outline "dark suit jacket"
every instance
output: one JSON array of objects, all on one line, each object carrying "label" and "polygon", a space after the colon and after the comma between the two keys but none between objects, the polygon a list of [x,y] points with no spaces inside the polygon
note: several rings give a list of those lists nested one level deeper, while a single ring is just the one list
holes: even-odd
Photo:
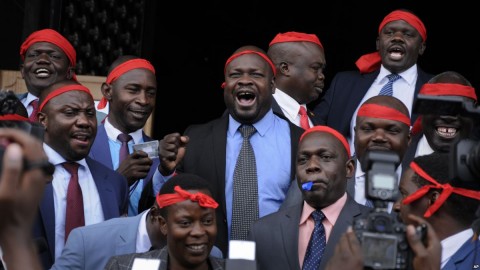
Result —
[{"label": "dark suit jacket", "polygon": [[[227,131],[228,127],[229,115],[225,112],[221,117],[204,124],[198,125],[194,125],[187,127],[185,133],[190,139],[186,153],[184,158],[177,168],[177,172],[186,172],[196,174],[211,182],[211,186],[214,199],[220,204],[216,211],[216,215],[218,234],[217,232],[216,246],[220,248],[224,254],[228,254],[228,233],[225,194],[225,180]],[[291,147],[291,179],[295,179],[295,162],[299,139],[304,130],[287,121],[290,127]]]},{"label": "dark suit jacket", "polygon": [[[143,253],[135,253],[123,255],[119,255],[111,257],[108,262],[103,269],[108,270],[127,270],[132,269],[133,264],[136,258],[151,259],[156,259],[160,261],[160,265],[158,270],[167,270],[169,266],[168,265],[169,256],[167,247]],[[209,269],[216,270],[221,270],[225,269],[225,262],[223,259],[219,259],[211,256],[207,259],[210,265]]]},{"label": "dark suit jacket", "polygon": [[409,168],[410,163],[412,162],[415,157],[416,149],[417,151],[418,144],[420,140],[423,136],[424,135],[423,132],[420,132],[420,133],[412,137],[411,140],[410,144],[407,149],[402,160],[402,172]]},{"label": "dark suit jacket", "polygon": [[[289,121],[290,120],[286,117],[277,101],[273,97],[272,104],[272,108],[273,112],[277,114],[279,116]],[[309,118],[315,126],[318,125],[322,124],[317,117],[314,117],[314,113],[312,111],[307,108],[307,113],[309,117]]]},{"label": "dark suit jacket", "polygon": [[[274,270],[300,270],[298,252],[299,230],[299,224],[303,206],[303,201],[293,206],[284,209],[261,218],[253,224],[249,234],[249,239],[256,242],[256,258],[258,269],[267,270],[271,269]],[[347,200],[345,205],[342,209],[329,237],[319,269],[323,269],[334,254],[335,247],[341,236],[353,222],[357,218],[362,218],[367,216],[371,209],[355,202],[353,198],[347,195]]]},{"label": "dark suit jacket", "polygon": [[[109,145],[108,138],[104,124],[98,126],[96,137],[89,154],[89,157],[100,162],[109,168],[113,170],[112,158]],[[148,174],[145,178],[143,182],[143,186],[142,195],[139,202],[138,211],[140,213],[149,208],[153,205],[154,199],[153,188],[148,188],[148,192],[146,192],[145,186],[151,181],[154,174],[157,169],[160,162],[158,158],[154,158],[153,163]],[[143,133],[143,138],[144,142],[153,141],[150,137]]]},{"label": "dark suit jacket", "polygon": [[441,270],[450,270],[477,269],[480,264],[480,250],[478,247],[480,244],[478,238],[474,241],[468,239],[461,247],[458,251],[454,253],[447,263]]},{"label": "dark suit jacket", "polygon": [[[314,109],[314,117],[320,123],[326,125],[335,129],[341,133],[346,137],[350,137],[350,126],[351,120],[356,109],[360,104],[364,96],[378,75],[380,70],[379,69],[371,73],[361,74],[357,71],[346,71],[338,73],[334,76],[329,88],[319,103]],[[422,85],[428,81],[434,75],[426,73],[417,66],[418,76],[415,88],[415,95],[414,102],[419,91]],[[418,115],[412,115],[412,124]]]},{"label": "dark suit jacket", "polygon": [[[111,170],[100,163],[88,157],[87,156],[86,160],[97,188],[102,206],[103,213],[105,220],[120,216],[125,208],[127,201],[128,189],[125,178],[116,172]],[[48,183],[45,188],[42,200],[39,206],[39,214],[36,219],[34,226],[34,238],[39,239],[45,239],[47,243],[47,247],[40,254],[44,269],[49,269],[52,265],[54,261],[55,251],[55,214],[53,192],[53,188],[52,183]]]}]

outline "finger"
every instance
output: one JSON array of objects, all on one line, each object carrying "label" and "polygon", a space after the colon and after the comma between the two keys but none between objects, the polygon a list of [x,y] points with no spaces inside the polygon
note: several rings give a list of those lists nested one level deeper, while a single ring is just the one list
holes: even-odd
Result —
[{"label": "finger", "polygon": [[3,154],[3,160],[0,166],[2,170],[1,174],[0,185],[0,194],[8,196],[15,196],[17,187],[20,185],[20,177],[22,172],[23,160],[23,153],[22,149],[20,145],[16,143],[10,143],[6,148]]}]

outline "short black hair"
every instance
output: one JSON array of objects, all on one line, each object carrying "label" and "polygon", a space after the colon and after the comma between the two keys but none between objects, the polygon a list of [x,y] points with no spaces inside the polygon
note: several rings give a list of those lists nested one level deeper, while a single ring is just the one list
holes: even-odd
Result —
[{"label": "short black hair", "polygon": [[[208,181],[201,177],[197,175],[189,173],[178,173],[167,181],[163,185],[160,190],[159,194],[171,194],[175,193],[174,188],[178,186],[185,190],[208,190],[212,194],[212,190]],[[160,209],[160,214],[165,218],[167,218],[167,211],[165,210],[169,207],[165,207]]]},{"label": "short black hair", "polygon": [[[477,209],[480,205],[480,201],[475,199],[452,193],[441,207],[449,215],[456,218],[460,223],[470,226],[475,219]],[[451,180],[449,177],[449,171],[451,169],[449,162],[449,154],[445,153],[435,152],[431,154],[417,157],[412,160],[429,175],[439,183],[444,184],[449,183],[453,185]],[[419,187],[432,184],[417,174],[412,180]],[[470,189],[480,190],[480,182],[476,182]]]}]

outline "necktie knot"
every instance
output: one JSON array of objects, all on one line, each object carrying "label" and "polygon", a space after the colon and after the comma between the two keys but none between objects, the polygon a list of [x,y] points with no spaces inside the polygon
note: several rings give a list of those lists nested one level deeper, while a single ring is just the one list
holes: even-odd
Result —
[{"label": "necktie knot", "polygon": [[394,82],[400,78],[401,78],[401,76],[397,74],[393,73],[391,75],[390,73],[387,77],[389,81],[390,82]]},{"label": "necktie knot", "polygon": [[315,222],[315,224],[320,223],[322,222],[325,217],[325,216],[322,211],[318,210],[315,210],[311,215]]},{"label": "necktie knot", "polygon": [[307,114],[307,113],[306,109],[302,106],[300,106],[299,113],[301,116],[306,116]]},{"label": "necktie knot", "polygon": [[385,85],[384,85],[380,91],[379,95],[393,96],[393,83],[401,77],[400,75],[394,73],[387,75],[388,81]]},{"label": "necktie knot", "polygon": [[120,133],[117,138],[120,142],[125,143],[131,140],[133,138],[128,134]]},{"label": "necktie knot", "polygon": [[309,129],[310,127],[309,119],[307,114],[307,110],[302,106],[301,105],[299,110],[300,120],[300,126],[305,130]]},{"label": "necktie knot", "polygon": [[247,139],[251,137],[256,131],[255,127],[251,125],[242,125],[239,129],[243,137],[243,138],[247,138]]},{"label": "necktie knot", "polygon": [[75,162],[66,162],[62,164],[65,169],[72,175],[78,175],[78,172],[79,164]]}]

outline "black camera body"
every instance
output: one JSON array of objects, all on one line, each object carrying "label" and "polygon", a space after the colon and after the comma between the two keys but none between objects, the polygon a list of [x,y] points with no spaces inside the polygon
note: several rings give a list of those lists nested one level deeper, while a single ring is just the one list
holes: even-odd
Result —
[{"label": "black camera body", "polygon": [[368,151],[366,157],[362,161],[362,170],[366,172],[366,184],[365,188],[366,198],[372,200],[375,206],[366,218],[358,218],[354,220],[353,229],[357,237],[361,243],[364,260],[364,266],[373,269],[406,269],[410,264],[412,258],[412,254],[407,241],[405,232],[407,227],[399,221],[396,215],[388,212],[388,202],[394,202],[399,195],[398,186],[398,178],[396,169],[400,162],[398,155],[390,151]]}]

